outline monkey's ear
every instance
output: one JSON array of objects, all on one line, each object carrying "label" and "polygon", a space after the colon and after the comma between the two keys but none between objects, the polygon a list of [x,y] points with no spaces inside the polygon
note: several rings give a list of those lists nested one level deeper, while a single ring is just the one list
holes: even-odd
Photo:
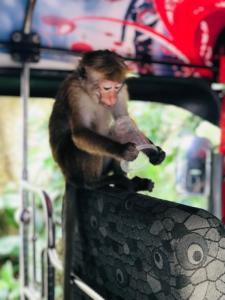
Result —
[{"label": "monkey's ear", "polygon": [[85,79],[86,77],[86,71],[84,67],[83,66],[79,66],[77,69],[77,71],[79,75],[79,76],[81,79]]}]

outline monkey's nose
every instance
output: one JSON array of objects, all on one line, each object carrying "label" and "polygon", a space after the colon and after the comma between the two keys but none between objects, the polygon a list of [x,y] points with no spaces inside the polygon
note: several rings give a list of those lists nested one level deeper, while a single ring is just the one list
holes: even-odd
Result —
[{"label": "monkey's nose", "polygon": [[115,93],[111,93],[108,98],[109,102],[109,105],[112,106],[116,104],[117,100],[117,94]]},{"label": "monkey's nose", "polygon": [[110,106],[114,106],[116,104],[117,100],[117,98],[113,98],[113,100],[112,98],[109,104]]},{"label": "monkey's nose", "polygon": [[101,102],[105,104],[107,106],[111,107],[115,105],[117,101],[117,97],[113,95],[107,95],[107,97],[102,97]]}]

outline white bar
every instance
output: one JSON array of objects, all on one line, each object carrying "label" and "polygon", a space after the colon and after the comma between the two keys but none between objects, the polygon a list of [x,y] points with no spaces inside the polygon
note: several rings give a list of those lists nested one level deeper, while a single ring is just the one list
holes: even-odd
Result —
[{"label": "white bar", "polygon": [[31,300],[41,300],[41,296],[34,288],[30,287],[25,287],[27,288],[23,288],[21,292],[22,292],[23,295],[27,298]]},{"label": "white bar", "polygon": [[49,257],[51,263],[54,268],[60,271],[63,271],[63,265],[61,260],[60,260],[55,248],[53,249],[48,249],[48,253]]},{"label": "white bar", "polygon": [[[68,56],[68,60],[62,60],[60,61],[53,58],[51,60],[49,57],[49,59],[41,57],[39,62],[37,63],[29,63],[30,69],[35,69],[46,70],[67,71],[73,71],[76,67],[78,65],[79,59],[78,57]],[[0,58],[0,64],[1,68],[22,68],[22,63],[13,61],[9,53],[1,53]],[[60,56],[57,57],[60,59]],[[53,55],[54,57],[54,52]]]},{"label": "white bar", "polygon": [[94,300],[107,300],[101,296],[85,283],[77,276],[75,274],[75,278],[73,280],[76,285],[86,294],[92,298]]}]

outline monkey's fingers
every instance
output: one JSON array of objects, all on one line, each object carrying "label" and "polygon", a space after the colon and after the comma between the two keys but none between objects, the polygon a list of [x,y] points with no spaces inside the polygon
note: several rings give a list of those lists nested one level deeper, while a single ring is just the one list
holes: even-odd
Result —
[{"label": "monkey's fingers", "polygon": [[148,156],[150,163],[152,163],[154,165],[158,165],[158,164],[162,163],[166,156],[166,154],[160,147],[156,146],[157,147],[157,151],[156,151],[152,149],[148,149],[150,150],[142,151]]},{"label": "monkey's fingers", "polygon": [[136,159],[138,155],[139,152],[136,147],[136,144],[132,143],[127,143],[123,145],[124,148],[123,149],[122,158],[127,161],[132,161]]},{"label": "monkey's fingers", "polygon": [[166,154],[161,148],[157,146],[158,150],[158,152],[157,152],[149,158],[150,162],[154,165],[156,165],[162,163],[166,156]]}]

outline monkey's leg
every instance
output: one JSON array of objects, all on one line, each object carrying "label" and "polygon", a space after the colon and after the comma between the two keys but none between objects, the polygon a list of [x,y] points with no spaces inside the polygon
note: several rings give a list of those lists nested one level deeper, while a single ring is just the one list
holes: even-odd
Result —
[{"label": "monkey's leg", "polygon": [[137,191],[147,191],[151,192],[153,190],[154,186],[154,182],[152,180],[148,179],[142,178],[135,176],[135,177],[131,179],[133,186],[134,190]]},{"label": "monkey's leg", "polygon": [[133,187],[132,181],[126,177],[127,176],[112,174],[114,175],[110,175],[102,177],[97,180],[93,181],[93,180],[88,182],[83,185],[84,188],[93,190],[103,188],[109,186],[115,186],[119,188],[128,190],[129,191],[135,191]]},{"label": "monkey's leg", "polygon": [[[86,176],[86,178],[79,176],[79,175],[67,177],[67,181],[72,184],[76,188],[82,188],[91,190],[100,189],[109,186],[114,186],[131,192],[142,191],[152,191],[154,184],[150,179],[146,179],[137,177],[130,179],[126,176],[126,174],[120,167],[119,161],[114,160],[116,161],[112,161],[112,164],[107,171],[108,172],[112,171],[115,172],[111,175],[104,175],[98,178],[98,176],[95,176],[95,180],[93,176]],[[89,160],[89,167],[91,166],[91,162]]]},{"label": "monkey's leg", "polygon": [[151,180],[138,177],[137,176],[131,179],[130,179],[125,176],[115,175],[116,174],[108,176],[107,176],[98,180],[99,181],[93,181],[86,183],[80,183],[78,184],[73,182],[75,181],[71,180],[68,180],[69,183],[76,188],[82,188],[90,190],[94,190],[103,188],[108,186],[112,186],[112,185],[118,188],[123,189],[130,192],[147,191],[151,192],[152,191],[154,186],[154,182]]},{"label": "monkey's leg", "polygon": [[111,180],[111,184],[113,184],[117,187],[123,189],[125,189],[129,191],[135,191],[133,192],[142,191],[147,191],[151,192],[153,190],[154,184],[152,180],[138,177],[137,176],[131,179],[127,178],[126,176],[118,175],[114,175],[109,179]]},{"label": "monkey's leg", "polygon": [[133,191],[152,191],[154,186],[154,182],[151,180],[138,177],[137,176],[131,179],[127,178],[127,174],[121,169],[120,164],[117,160],[113,160],[113,164],[112,167],[115,174],[116,177],[117,175],[116,181],[118,188],[122,184],[121,188],[125,188],[128,189],[128,188]]}]

